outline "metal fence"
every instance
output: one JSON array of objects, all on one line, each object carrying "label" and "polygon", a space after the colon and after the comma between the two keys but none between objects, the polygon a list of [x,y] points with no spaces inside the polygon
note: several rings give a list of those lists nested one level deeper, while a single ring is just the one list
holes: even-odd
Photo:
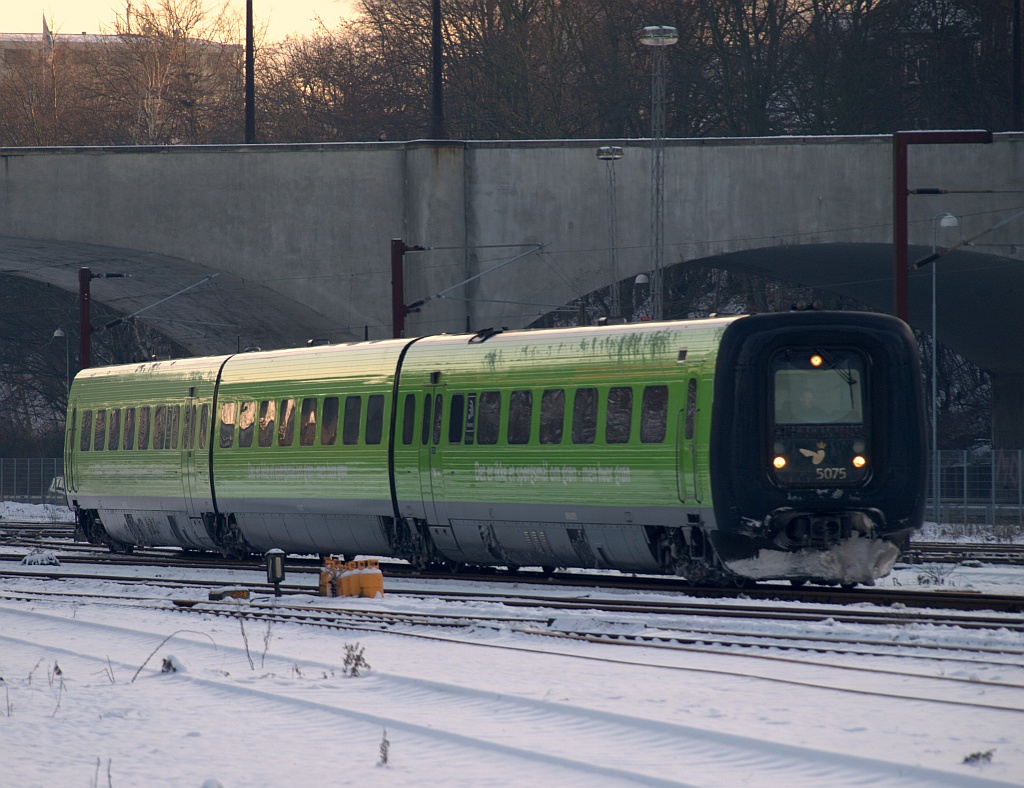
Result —
[{"label": "metal fence", "polygon": [[66,505],[63,483],[63,460],[58,458],[0,458],[0,501],[8,501],[39,504],[43,503]]},{"label": "metal fence", "polygon": [[[938,451],[938,480],[933,469],[929,474],[929,496],[925,519],[943,523],[1020,526],[1024,521],[1024,450],[982,450],[978,451]],[[939,495],[934,495],[937,482]]]}]

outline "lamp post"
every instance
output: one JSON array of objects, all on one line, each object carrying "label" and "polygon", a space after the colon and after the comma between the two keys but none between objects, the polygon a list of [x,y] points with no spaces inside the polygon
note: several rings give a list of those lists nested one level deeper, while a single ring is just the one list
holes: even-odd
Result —
[{"label": "lamp post", "polygon": [[624,150],[618,146],[600,146],[596,154],[598,159],[606,162],[606,174],[608,197],[608,213],[610,257],[610,273],[609,318],[617,318],[621,316],[617,262],[617,223],[616,210],[614,162],[622,158]]},{"label": "lamp post", "polygon": [[432,0],[431,9],[432,30],[431,39],[431,138],[435,140],[443,140],[448,138],[445,118],[443,96],[443,53],[442,24],[440,4],[440,0]]},{"label": "lamp post", "polygon": [[54,338],[65,338],[66,354],[66,390],[69,394],[70,386],[70,376],[69,371],[70,367],[69,356],[69,340],[66,333],[62,327],[58,327],[54,332],[51,339]]},{"label": "lamp post", "polygon": [[658,25],[644,27],[639,43],[653,48],[652,79],[652,129],[651,222],[651,281],[652,319],[659,320],[663,319],[663,245],[664,141],[665,113],[664,74],[665,48],[678,42],[678,30],[673,26]]},{"label": "lamp post", "polygon": [[[932,336],[931,413],[933,485],[935,521],[938,525],[941,516],[940,473],[939,453],[937,439],[937,359],[938,353],[937,330],[937,280],[936,275],[937,265],[933,261],[931,275],[931,296]],[[940,212],[932,218],[932,255],[937,253],[937,233],[939,227],[959,227],[959,219],[949,212]]]},{"label": "lamp post", "polygon": [[245,76],[244,99],[244,132],[245,144],[256,144],[255,106],[254,69],[254,39],[253,6],[252,0],[246,0],[246,11]]}]

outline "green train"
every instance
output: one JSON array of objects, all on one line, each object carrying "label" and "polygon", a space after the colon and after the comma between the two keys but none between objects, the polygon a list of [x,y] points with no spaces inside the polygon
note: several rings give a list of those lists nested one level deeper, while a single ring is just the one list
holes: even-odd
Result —
[{"label": "green train", "polygon": [[161,544],[242,556],[276,547],[292,553],[394,556],[416,565],[581,567],[675,574],[700,583],[737,584],[770,579],[870,585],[890,570],[907,535],[921,524],[925,502],[926,444],[920,361],[912,334],[903,322],[879,314],[809,311],[696,320],[524,331],[496,330],[153,362],[84,370],[74,380],[69,401],[66,441],[66,484],[80,537],[118,551]]}]

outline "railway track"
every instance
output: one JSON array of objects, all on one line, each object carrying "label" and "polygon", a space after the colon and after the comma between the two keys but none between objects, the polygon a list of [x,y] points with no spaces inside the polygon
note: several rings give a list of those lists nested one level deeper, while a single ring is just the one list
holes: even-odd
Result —
[{"label": "railway track", "polygon": [[[618,582],[600,582],[605,578],[583,577],[584,586],[571,574],[566,584],[536,573],[531,577],[517,573],[511,577],[499,575],[453,580],[452,576],[404,575],[403,580],[414,580],[419,587],[388,591],[389,596],[432,598],[459,603],[498,602],[514,609],[540,606],[564,612],[597,611],[604,613],[657,614],[810,622],[830,621],[847,624],[895,623],[904,626],[912,624],[982,629],[995,628],[1024,633],[1024,623],[1001,614],[1019,612],[1024,604],[1023,597],[943,592],[916,592],[889,589],[881,592],[884,602],[864,607],[867,596],[849,591],[808,600],[809,589],[791,589],[784,586],[751,590],[693,589],[677,583],[655,587],[630,577]],[[134,575],[58,571],[52,568],[19,568],[15,570],[0,570],[0,577],[30,577],[51,580],[87,579],[174,589],[217,589],[229,586],[242,586],[256,594],[274,594],[275,588],[269,583],[252,581],[251,576],[236,582],[222,577],[215,579],[141,577]],[[601,591],[615,592],[624,589],[680,595],[681,599],[663,600],[634,599],[601,595]],[[319,585],[310,574],[308,583],[283,583],[280,588],[284,595],[317,595]],[[470,588],[475,582],[512,586],[509,591],[452,590],[451,581]],[[450,588],[442,589],[424,588],[433,580],[446,580]],[[804,602],[810,607],[779,608],[779,602]],[[581,589],[592,593],[580,596]],[[694,597],[708,602],[692,601]]]},{"label": "railway track", "polygon": [[[1004,712],[1024,712],[1024,650],[1010,646],[994,647],[968,646],[948,633],[952,627],[1007,629],[1007,621],[973,620],[968,616],[940,619],[926,611],[915,611],[898,620],[880,610],[878,616],[850,616],[840,611],[770,611],[759,607],[715,606],[715,610],[689,604],[566,599],[557,597],[447,594],[398,594],[388,602],[376,599],[373,604],[339,599],[331,606],[292,603],[288,600],[211,602],[193,599],[159,599],[136,595],[76,595],[82,599],[109,605],[158,607],[201,616],[219,616],[253,622],[309,625],[346,631],[383,633],[499,649],[551,651],[545,647],[499,644],[480,640],[480,630],[505,630],[531,638],[643,649],[644,659],[636,664],[735,677],[752,677],[775,683],[893,699]],[[932,642],[897,643],[860,637],[836,638],[798,632],[788,636],[776,630],[780,620],[820,626],[826,621],[849,626],[939,624],[947,631],[934,634]],[[731,661],[720,666],[699,668],[651,662],[651,654],[714,654]],[[683,626],[678,619],[697,616],[726,617],[748,628],[723,631],[720,625]],[[881,675],[919,683],[915,689],[877,690]],[[940,697],[924,688],[963,684],[970,697]],[[1,592],[0,598],[11,600],[54,599],[54,592]],[[409,610],[408,603],[430,599],[454,608],[450,611]],[[994,669],[1016,680],[986,680],[961,672],[968,667],[972,671]],[[925,653],[927,661],[952,665],[933,673],[922,672],[915,667]],[[823,668],[829,677],[826,681],[807,679],[807,668]],[[629,664],[630,659],[564,654],[577,658]],[[999,702],[986,698],[985,693],[999,690]],[[837,659],[854,656],[858,662],[841,664]],[[468,602],[476,603],[471,614],[465,611]],[[751,662],[765,667],[751,671]],[[794,663],[804,670],[792,672]]]},{"label": "railway track", "polygon": [[[576,590],[601,589],[680,594],[705,599],[738,599],[767,602],[794,602],[843,606],[868,604],[883,607],[909,608],[1016,613],[1024,612],[1024,596],[988,594],[967,591],[864,588],[845,589],[810,587],[794,588],[784,584],[764,584],[747,588],[727,588],[692,586],[676,578],[606,574],[559,573],[554,576],[534,569],[512,572],[497,570],[457,574],[415,571],[406,564],[381,563],[385,578],[413,578],[424,581],[452,581],[512,584],[546,588],[565,586]],[[171,587],[186,587],[191,584],[214,587],[234,584],[235,579],[198,580],[111,573],[115,567],[196,570],[212,570],[237,575],[264,571],[263,563],[228,561],[214,557],[197,559],[155,552],[128,556],[105,554],[98,556],[65,555],[59,558],[62,564],[100,567],[100,572],[69,572],[65,569],[20,567],[8,570],[2,569],[2,561],[21,561],[20,554],[0,554],[0,576],[30,576],[52,580],[89,578],[132,583],[146,582]],[[286,563],[286,575],[303,575],[308,582],[281,584],[283,593],[316,594],[320,567],[318,559],[291,558]],[[262,593],[273,592],[273,587],[265,583],[251,583],[247,577],[246,584]]]},{"label": "railway track", "polygon": [[[862,604],[957,610],[985,610],[1024,613],[1024,597],[951,590],[926,590],[859,587],[851,589],[813,586],[793,587],[786,584],[766,583],[740,588],[700,587],[674,577],[623,575],[615,572],[593,573],[571,571],[552,574],[528,569],[514,572],[488,568],[466,568],[456,574],[446,571],[418,571],[403,562],[381,561],[381,567],[386,577],[416,577],[423,580],[460,580],[549,586],[557,584],[583,589],[609,589],[678,593],[709,599],[734,598],[837,605]],[[106,548],[72,541],[72,525],[0,522],[0,546],[52,551],[64,565],[99,565],[107,572],[114,567],[215,570],[230,573],[264,571],[263,561],[226,559],[216,554],[185,551],[178,548],[139,548],[130,555],[110,553]],[[1000,555],[1008,563],[1024,562],[1024,545],[1002,545],[980,544],[958,545],[917,542],[906,555],[912,561],[982,561],[993,564]],[[311,586],[322,565],[318,557],[289,556],[286,562],[287,575],[309,576]],[[39,569],[35,575],[55,579],[77,575]],[[22,561],[23,552],[4,552],[0,554],[0,565],[5,561]],[[292,593],[309,593],[307,584],[281,586]],[[137,577],[110,575],[109,579],[126,582],[139,582]],[[171,583],[165,577],[153,581]]]},{"label": "railway track", "polygon": [[1013,565],[1024,565],[1024,544],[994,543],[967,543],[963,544],[934,542],[913,542],[900,558],[904,563],[922,563],[926,562],[959,563],[966,561],[974,561],[990,564]]},{"label": "railway track", "polygon": [[[670,783],[655,777],[687,764],[687,778],[712,784],[719,764],[768,763],[766,759],[786,756],[786,764],[771,764],[771,778],[778,784],[819,785],[824,773],[832,783],[951,784],[941,772],[916,768],[909,783],[906,768],[893,766],[885,754],[845,755],[837,761],[827,747],[793,746],[762,735],[709,734],[683,714],[663,719],[628,704],[611,704],[582,692],[548,697],[475,681],[470,677],[435,671],[417,661],[393,662],[387,669],[371,671],[369,681],[341,682],[339,662],[299,656],[282,640],[262,655],[228,645],[222,628],[217,644],[191,631],[175,638],[174,653],[195,667],[173,689],[182,699],[197,692],[233,706],[258,700],[272,709],[276,720],[302,720],[300,736],[315,730],[341,728],[347,737],[357,737],[368,722],[377,741],[382,727],[399,743],[396,751],[415,764],[412,735],[428,739],[430,749],[444,748],[446,756],[455,741],[472,755],[455,754],[459,762],[515,756],[519,780],[536,760],[549,780],[551,766],[579,768],[575,784],[618,782]],[[878,670],[807,662],[816,675],[794,671],[792,664],[752,657],[750,653],[716,655],[713,661],[693,659],[692,652],[670,647],[624,649],[613,643],[583,643],[577,638],[519,636],[514,643],[437,633],[393,631],[389,633],[432,638],[464,664],[486,661],[507,664],[509,652],[517,652],[533,672],[587,671],[587,664],[610,676],[627,671],[671,703],[684,703],[669,693],[681,681],[692,694],[711,678],[727,692],[743,692],[756,698],[773,686],[781,692],[808,691],[823,705],[846,697],[884,716],[905,720],[907,713],[995,714],[1004,726],[1012,726],[1021,713],[1023,688],[1007,683],[953,681],[912,670]],[[7,621],[18,632],[0,631],[5,648],[23,648],[25,634],[31,632],[33,647],[59,656],[62,668],[105,676],[130,676],[168,640],[163,632],[109,625],[4,606]],[[151,663],[146,672],[159,677],[159,667]],[[118,643],[113,659],[106,643]],[[514,745],[508,745],[511,727],[515,729]],[[651,766],[666,761],[663,773]],[[483,657],[467,657],[468,651],[479,651]]]}]

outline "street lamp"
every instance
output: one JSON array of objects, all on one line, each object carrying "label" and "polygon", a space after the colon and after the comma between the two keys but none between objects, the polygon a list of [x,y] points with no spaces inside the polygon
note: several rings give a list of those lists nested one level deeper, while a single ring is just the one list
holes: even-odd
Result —
[{"label": "street lamp", "polygon": [[[937,437],[937,359],[938,353],[937,330],[937,312],[936,303],[937,283],[936,274],[937,266],[935,261],[932,262],[931,290],[932,342],[931,409],[933,484],[935,522],[939,524],[941,513],[940,484],[940,467]],[[959,219],[949,212],[940,212],[932,218],[932,255],[937,254],[937,235],[939,227],[959,227]]]},{"label": "street lamp", "polygon": [[652,129],[651,222],[651,256],[652,270],[651,277],[652,319],[661,320],[663,316],[663,246],[664,142],[665,113],[664,74],[665,48],[678,43],[678,32],[675,27],[662,25],[644,27],[639,43],[653,48],[652,79]]},{"label": "street lamp", "polygon": [[609,242],[610,248],[610,280],[609,313],[608,317],[617,318],[621,316],[617,262],[617,226],[615,192],[614,162],[622,158],[624,150],[618,146],[600,146],[596,154],[598,159],[606,162],[606,168],[608,199]]},{"label": "street lamp", "polygon": [[254,75],[255,66],[254,61],[254,39],[253,6],[252,0],[246,0],[246,20],[245,24],[246,34],[245,52],[244,123],[245,128],[244,132],[245,144],[255,144],[256,140]]},{"label": "street lamp", "polygon": [[70,386],[70,379],[69,370],[70,366],[69,359],[69,340],[66,333],[62,327],[58,327],[54,332],[51,339],[56,338],[64,338],[66,347],[66,390],[69,394]]}]

